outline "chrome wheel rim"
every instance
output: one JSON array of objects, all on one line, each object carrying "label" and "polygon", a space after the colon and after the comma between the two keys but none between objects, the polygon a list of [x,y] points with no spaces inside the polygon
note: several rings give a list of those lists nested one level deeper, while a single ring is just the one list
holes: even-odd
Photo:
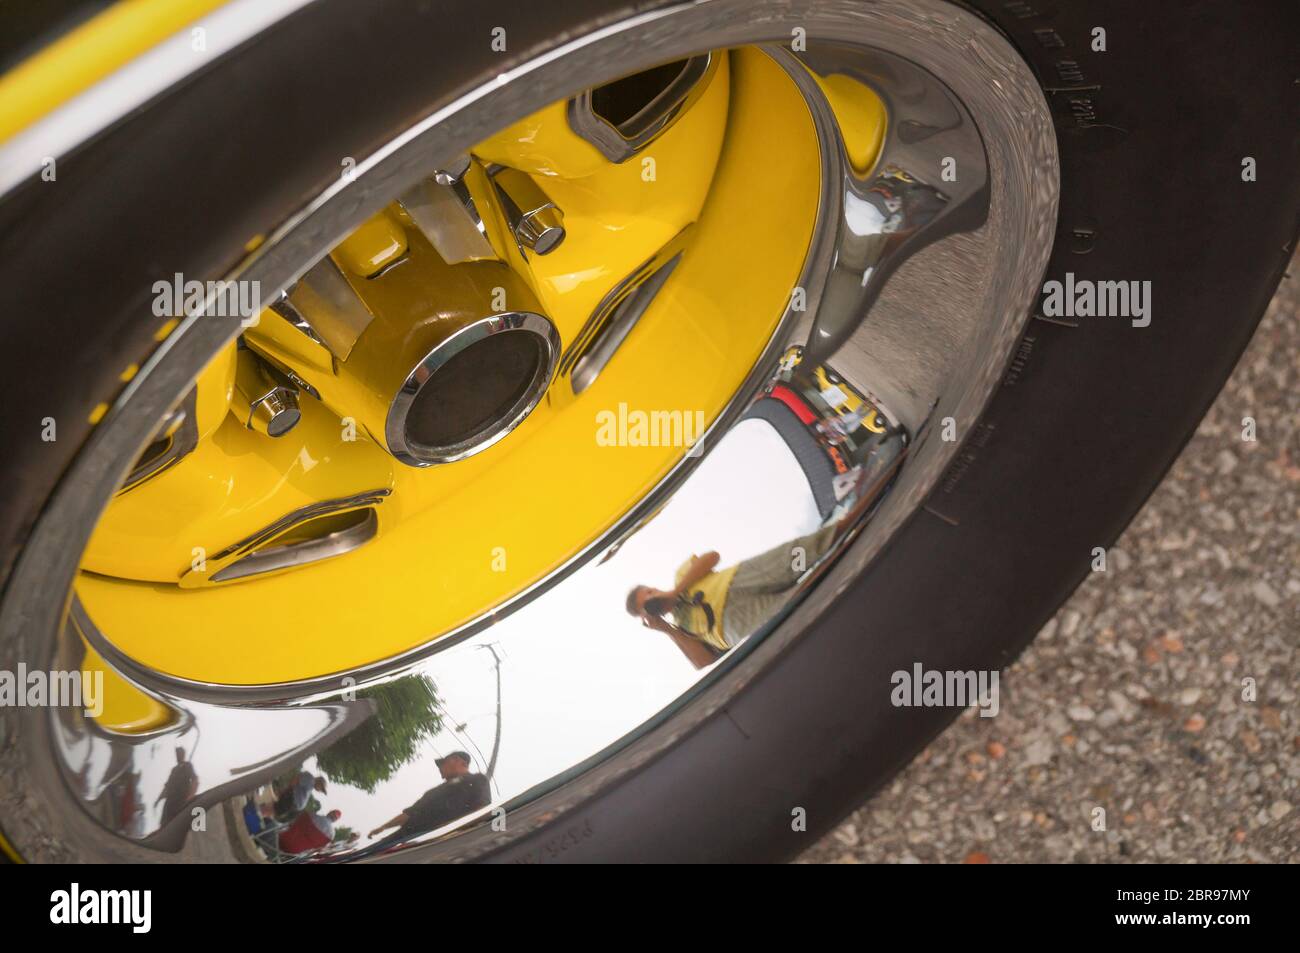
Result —
[{"label": "chrome wheel rim", "polygon": [[[721,703],[812,621],[924,502],[954,458],[958,444],[940,439],[938,422],[951,417],[959,433],[968,433],[997,383],[1029,314],[1055,231],[1057,187],[1055,140],[1046,106],[1029,70],[999,35],[975,16],[941,1],[864,5],[846,0],[812,0],[800,5],[713,0],[634,17],[544,55],[440,111],[359,165],[354,180],[338,183],[274,235],[241,268],[238,277],[282,289],[382,203],[499,126],[498,116],[518,116],[574,94],[574,75],[590,87],[673,58],[746,44],[785,43],[769,51],[806,93],[826,149],[821,222],[805,268],[806,309],[791,309],[735,400],[698,442],[699,451],[615,527],[515,604],[419,650],[329,679],[235,689],[180,680],[142,669],[94,634],[92,622],[74,613],[73,622],[115,667],[180,714],[163,737],[104,737],[60,712],[0,711],[24,742],[6,752],[2,789],[31,808],[4,822],[11,839],[26,854],[57,829],[70,856],[155,860],[159,851],[202,857],[194,838],[158,823],[130,832],[92,815],[92,802],[104,792],[63,786],[74,765],[96,759],[155,763],[173,748],[164,737],[206,726],[205,738],[277,734],[272,724],[298,723],[263,758],[318,751],[345,734],[366,713],[340,690],[373,687],[417,674],[438,680],[499,639],[501,628],[613,550],[705,466],[794,340],[827,349],[830,364],[896,419],[911,436],[905,465],[864,526],[852,526],[851,544],[823,562],[764,628],[706,676],[669,686],[644,710],[521,775],[487,807],[403,843],[419,857],[472,857],[519,835],[627,771]],[[119,398],[58,489],[13,577],[0,620],[0,642],[9,661],[50,659],[59,646],[65,601],[47,595],[68,590],[90,527],[162,417],[183,394],[205,360],[238,331],[237,319],[189,319],[157,352]],[[845,170],[828,108],[787,44],[797,30],[806,36],[803,64],[862,71],[891,103],[891,136],[925,96],[945,92],[973,124],[987,170],[986,181],[912,230],[925,240],[853,244],[873,233],[851,219],[870,183]],[[944,150],[908,153],[933,135],[895,145],[882,161],[924,184],[938,172],[904,165],[949,156]],[[209,808],[228,805],[253,776],[237,776],[227,758],[221,783],[199,788],[191,803]],[[953,219],[983,187],[987,193],[982,226]],[[402,806],[409,794],[381,788],[371,796],[380,815]],[[950,148],[959,170],[977,160],[968,136]],[[486,823],[499,808],[512,818],[505,831]],[[865,323],[823,320],[863,311],[872,312]],[[365,845],[337,856],[365,856]]]}]

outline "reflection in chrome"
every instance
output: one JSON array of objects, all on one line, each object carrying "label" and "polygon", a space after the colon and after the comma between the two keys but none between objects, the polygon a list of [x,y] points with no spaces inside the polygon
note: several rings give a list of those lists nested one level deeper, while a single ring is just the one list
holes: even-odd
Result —
[{"label": "reflection in chrome", "polygon": [[499,260],[500,256],[493,245],[486,225],[469,187],[469,180],[474,179],[474,185],[480,186],[485,172],[467,155],[462,155],[403,194],[399,202],[444,261],[449,264],[486,260]]},{"label": "reflection in chrome", "polygon": [[[488,813],[490,803],[443,793],[450,804],[421,816],[443,821],[419,830],[412,823],[351,840],[351,832],[376,828],[440,786],[436,759],[455,749],[469,752],[471,774],[480,774],[496,793],[490,804],[516,804],[524,793],[597,754],[631,727],[654,716],[667,697],[681,694],[727,652],[769,629],[817,576],[833,553],[882,497],[906,453],[906,434],[831,368],[807,366],[798,347],[789,351],[739,420],[659,510],[553,589],[479,633],[408,667],[403,678],[356,691],[356,704],[377,705],[378,715],[292,766],[328,777],[332,796],[320,799],[323,810],[339,809],[349,828],[346,843],[332,846],[326,856],[373,857],[391,852]],[[256,845],[263,829],[279,830],[268,783],[246,788],[233,819]],[[403,698],[404,717],[385,727],[385,696],[413,677],[432,694]],[[127,662],[83,619],[87,639],[110,661]],[[270,863],[321,856],[317,850],[289,856],[270,845],[261,856]],[[190,702],[160,683],[151,688],[171,706],[191,711]],[[423,740],[406,763],[392,764],[383,751],[410,751],[408,731]],[[348,694],[335,691],[310,698],[310,704],[349,706]],[[615,722],[585,717],[587,711],[619,712]],[[519,715],[503,724],[504,701]],[[242,707],[279,709],[269,701]]]},{"label": "reflection in chrome", "polygon": [[[508,312],[488,316],[465,325],[439,342],[409,373],[391,402],[384,430],[389,449],[398,460],[413,466],[452,463],[479,453],[496,443],[523,422],[542,399],[553,378],[560,351],[560,335],[550,319],[534,312]],[[497,404],[478,429],[450,440],[435,443],[421,437],[418,409],[420,399],[427,389],[439,386],[437,375],[460,358],[483,361],[490,357],[471,357],[471,353],[481,348],[499,347],[508,339],[513,342],[525,338],[536,343],[534,358],[521,367],[526,380],[509,382],[512,399]]]},{"label": "reflection in chrome", "polygon": [[[171,704],[163,695],[154,695],[172,714],[166,726],[142,734],[120,734],[102,728],[95,719],[76,708],[51,708],[49,729],[59,772],[91,817],[117,835],[161,851],[178,851],[192,833],[196,807],[208,808],[280,775],[307,755],[347,736],[375,715],[376,705],[368,700],[304,706],[272,712],[197,703]],[[78,669],[94,627],[75,601],[57,653],[65,669]],[[203,736],[241,739],[237,749],[201,744]]]},{"label": "reflection in chrome", "polygon": [[[165,850],[183,858],[268,862],[408,856],[420,859],[476,857],[556,816],[576,787],[589,794],[664,742],[651,727],[701,694],[716,698],[736,680],[706,681],[710,672],[737,671],[793,635],[781,622],[826,598],[822,578],[841,585],[916,508],[936,484],[956,449],[931,438],[928,413],[974,416],[987,399],[1028,315],[1056,225],[1056,152],[1052,122],[1035,79],[1001,35],[959,7],[934,0],[718,0],[670,7],[577,44],[521,81],[484,94],[484,116],[427,154],[447,156],[547,101],[566,94],[573,74],[614,77],[627,68],[745,43],[788,43],[792,26],[808,30],[808,52],[769,51],[801,85],[815,117],[825,167],[819,222],[802,279],[809,311],[788,313],[749,386],[701,441],[702,455],[679,468],[613,531],[522,598],[407,658],[312,684],[243,689],[189,683],[141,668],[115,650],[75,606],[67,618],[36,591],[69,588],[96,514],[148,436],[140,407],[115,406],[94,438],[42,519],[81,515],[84,533],[37,533],[18,566],[0,618],[4,659],[75,666],[88,642],[129,685],[172,712],[166,726],[138,736],[114,733],[78,711],[0,708],[0,801],[12,809],[0,822],[16,848],[38,859],[152,859]],[[875,170],[849,170],[834,116],[807,70],[838,71],[873,86],[888,104],[890,138]],[[343,228],[371,180],[360,174],[313,208],[310,228],[268,242],[254,263],[285,284]],[[175,337],[176,361],[139,376],[131,393],[157,421],[235,328],[207,322]],[[917,284],[900,334],[892,289],[910,279],[902,260],[949,248],[988,214],[980,236],[961,246],[958,292],[933,281]],[[979,180],[954,186],[924,163],[948,150]],[[411,159],[396,146],[374,163],[381,173]],[[497,811],[512,812],[509,832],[494,833],[486,821]],[[402,141],[421,144],[445,127],[433,123]],[[890,374],[905,381],[881,400],[879,383]],[[207,829],[196,833],[187,818],[206,807]],[[983,159],[971,114],[986,126]],[[455,105],[472,115],[477,98]]]},{"label": "reflection in chrome", "polygon": [[163,471],[180,460],[196,448],[198,435],[196,403],[197,389],[191,389],[184,400],[165,417],[155,437],[141,455],[118,492],[125,492]]},{"label": "reflection in chrome", "polygon": [[529,175],[516,170],[498,167],[488,170],[511,233],[525,258],[530,251],[540,255],[546,255],[558,248],[566,236],[562,210],[546,196]]},{"label": "reflection in chrome", "polygon": [[195,588],[298,567],[351,552],[375,536],[377,529],[377,518],[373,508],[392,492],[386,488],[353,496],[314,503],[288,514],[254,534],[206,558],[197,568],[192,567],[180,577],[178,584],[181,588]]},{"label": "reflection in chrome", "polygon": [[238,416],[242,418],[246,428],[274,438],[284,436],[302,419],[297,389],[258,357],[246,349],[241,350],[237,368],[235,388],[239,398]]},{"label": "reflection in chrome", "polygon": [[592,144],[611,162],[622,163],[643,150],[668,129],[703,93],[716,70],[716,56],[709,53],[628,76],[602,87],[584,91],[569,101],[567,108],[568,121],[574,132]]},{"label": "reflection in chrome", "polygon": [[324,255],[293,288],[276,299],[270,308],[314,341],[324,345],[340,362],[347,359],[358,339],[373,320],[373,316],[330,255]]},{"label": "reflection in chrome", "polygon": [[[785,444],[771,459],[742,461],[750,470],[735,466],[732,472],[769,473],[794,461],[810,492],[754,509],[749,515],[757,523],[797,504],[801,512],[796,534],[776,541],[760,552],[726,562],[718,549],[697,549],[679,565],[668,589],[640,582],[627,591],[625,610],[648,628],[665,634],[695,668],[705,668],[783,615],[800,588],[880,498],[906,454],[906,435],[829,368],[803,365],[801,348],[788,353],[779,373],[710,457],[715,462],[731,441],[763,439],[747,424],[762,422]],[[709,521],[707,509],[717,509],[717,500],[703,497],[693,521]],[[669,507],[690,499],[697,473],[682,488]],[[725,541],[734,542],[736,529],[730,526]]]},{"label": "reflection in chrome", "polygon": [[315,343],[325,346],[324,342],[305,316],[295,305],[291,299],[289,291],[282,291],[270,306],[270,310],[282,318]]},{"label": "reflection in chrome", "polygon": [[561,359],[558,375],[568,379],[574,395],[580,394],[593,383],[658,294],[681,259],[691,228],[687,227],[662,249],[616,285],[600,301]]},{"label": "reflection in chrome", "polygon": [[[977,229],[987,219],[989,198],[987,161],[979,131],[953,93],[914,64],[883,52],[864,59],[859,49],[821,43],[797,58],[804,69],[788,69],[803,90],[823,129],[830,130],[839,156],[842,207],[836,224],[832,265],[809,345],[812,359],[827,357],[839,349],[877,299],[885,283],[901,263],[921,248],[950,234]],[[889,116],[884,144],[872,170],[855,170],[829,102],[817,93],[817,77],[843,77],[875,89],[884,102]]]},{"label": "reflection in chrome", "polygon": [[271,437],[280,437],[286,434],[297,424],[301,417],[297,391],[281,386],[274,386],[250,402],[250,415],[246,423],[247,428],[257,431]]}]

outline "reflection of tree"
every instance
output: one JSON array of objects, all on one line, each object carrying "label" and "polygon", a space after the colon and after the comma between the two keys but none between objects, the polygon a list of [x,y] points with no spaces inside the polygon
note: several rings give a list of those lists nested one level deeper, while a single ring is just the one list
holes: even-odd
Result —
[{"label": "reflection of tree", "polygon": [[377,785],[391,777],[400,767],[414,758],[421,741],[437,733],[441,727],[441,716],[437,711],[438,701],[433,684],[422,676],[410,676],[390,683],[358,691],[357,698],[369,698],[375,706],[375,714],[358,727],[316,756],[317,766],[329,781],[351,785],[373,794]]}]

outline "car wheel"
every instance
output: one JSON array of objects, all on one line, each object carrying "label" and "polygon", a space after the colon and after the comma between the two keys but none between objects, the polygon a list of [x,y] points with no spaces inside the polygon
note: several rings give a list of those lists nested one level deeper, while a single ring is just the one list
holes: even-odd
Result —
[{"label": "car wheel", "polygon": [[[31,860],[736,860],[789,858],[900,768],[966,704],[995,705],[987,690],[930,701],[910,679],[987,686],[1065,598],[1152,491],[1232,368],[1287,263],[1296,233],[1297,144],[1288,127],[1242,98],[1292,102],[1282,3],[1244,19],[1221,3],[1178,4],[1152,29],[1150,8],[1114,3],[785,0],[524,5],[486,0],[452,12],[407,2],[233,0],[0,143],[0,261],[5,329],[0,655],[17,702],[0,708],[0,828],[14,853]],[[98,43],[93,20],[65,42]]]}]

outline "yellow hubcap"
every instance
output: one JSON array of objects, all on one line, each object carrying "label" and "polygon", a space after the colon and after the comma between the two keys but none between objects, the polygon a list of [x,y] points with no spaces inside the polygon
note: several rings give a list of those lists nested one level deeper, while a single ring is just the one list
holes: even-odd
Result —
[{"label": "yellow hubcap", "polygon": [[[721,54],[702,94],[673,126],[627,162],[611,162],[569,128],[561,102],[520,121],[470,151],[479,166],[527,176],[562,212],[567,239],[549,255],[529,254],[510,240],[502,211],[488,188],[473,197],[512,275],[519,277],[555,326],[567,355],[610,290],[676,240],[682,252],[668,279],[599,375],[579,390],[563,369],[535,410],[513,432],[481,453],[450,465],[415,468],[393,459],[359,407],[367,397],[338,375],[339,357],[269,309],[203,373],[195,387],[196,445],[177,462],[118,495],[102,517],[84,558],[76,590],[93,622],[118,649],[141,664],[179,678],[223,684],[267,684],[342,672],[407,652],[489,612],[554,572],[599,537],[661,481],[729,402],[758,359],[790,303],[813,231],[820,185],[818,145],[805,101],[776,63],[755,49]],[[439,295],[437,284],[419,283],[419,262],[437,255],[406,210],[395,203],[336,248],[332,256],[354,291],[376,310],[416,319]],[[297,510],[374,493],[377,533],[354,551],[312,564],[221,581],[222,554]],[[297,375],[321,396],[300,395],[301,421],[279,439],[249,428],[238,405],[237,376],[256,354]],[[856,113],[867,120],[857,151],[877,147],[884,113],[862,87]],[[484,267],[472,262],[448,266],[453,271]]]}]

